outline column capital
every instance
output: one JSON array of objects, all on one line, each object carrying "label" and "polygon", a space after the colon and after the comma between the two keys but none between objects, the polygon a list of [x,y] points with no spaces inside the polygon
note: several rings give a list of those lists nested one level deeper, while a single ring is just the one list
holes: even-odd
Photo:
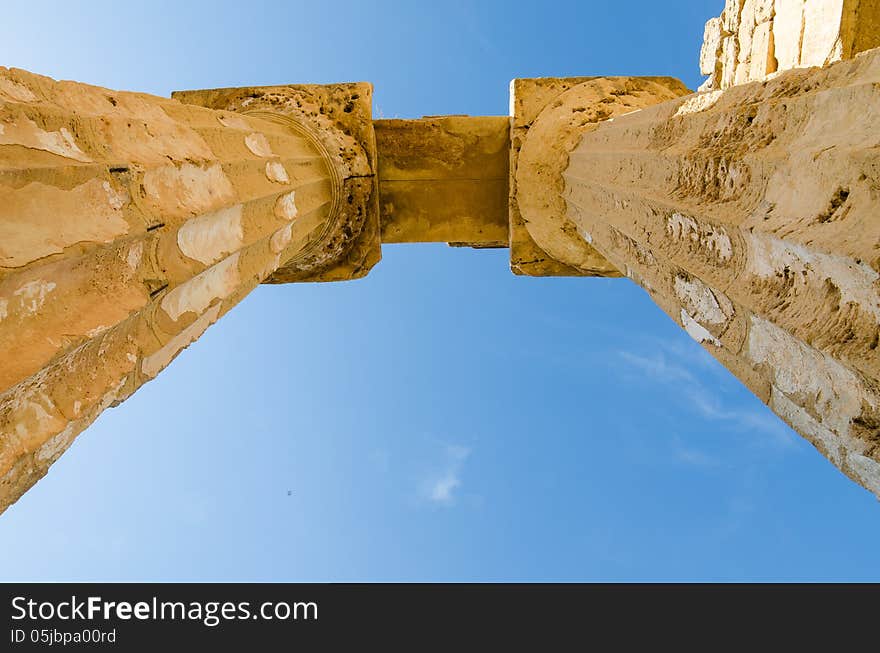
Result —
[{"label": "column capital", "polygon": [[569,153],[584,135],[604,121],[690,93],[683,83],[671,77],[576,77],[556,78],[516,79],[511,82],[510,259],[513,273],[531,276],[620,276],[620,272],[578,234],[575,226],[566,216],[566,204],[561,195],[565,185],[563,174],[568,165]]},{"label": "column capital", "polygon": [[311,281],[336,281],[364,277],[381,258],[381,244],[379,234],[376,146],[372,118],[372,85],[366,82],[324,84],[305,84],[177,91],[171,97],[183,103],[248,115],[284,125],[311,141],[327,162],[330,170],[332,204],[323,221],[313,228],[308,245],[293,258],[284,262],[264,283],[281,283]]}]

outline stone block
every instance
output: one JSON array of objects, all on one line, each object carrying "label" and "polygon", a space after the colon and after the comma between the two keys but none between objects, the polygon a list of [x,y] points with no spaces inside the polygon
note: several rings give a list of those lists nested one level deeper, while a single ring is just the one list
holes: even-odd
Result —
[{"label": "stone block", "polygon": [[765,22],[756,26],[752,41],[751,52],[749,59],[749,72],[748,76],[749,80],[762,80],[769,74],[776,70],[776,63],[774,52],[772,26],[772,22]]},{"label": "stone block", "polygon": [[736,37],[732,36],[726,36],[722,43],[721,75],[720,84],[722,89],[727,88],[734,85],[737,60]]},{"label": "stone block", "polygon": [[721,17],[715,17],[708,20],[705,24],[703,42],[700,55],[700,66],[701,74],[706,75],[713,75],[716,70],[716,66],[719,60],[721,48],[722,32]]},{"label": "stone block", "polygon": [[840,37],[844,4],[844,0],[806,0],[804,8],[803,33],[800,54],[800,66],[821,66],[842,59],[842,43]]},{"label": "stone block", "polygon": [[737,33],[738,43],[738,62],[747,62],[751,51],[751,44],[755,27],[754,0],[745,0],[741,14]]},{"label": "stone block", "polygon": [[382,243],[439,242],[477,247],[508,247],[508,180],[510,119],[506,116],[473,117],[467,116],[440,116],[408,120],[378,120],[374,122],[378,155],[379,201]]}]

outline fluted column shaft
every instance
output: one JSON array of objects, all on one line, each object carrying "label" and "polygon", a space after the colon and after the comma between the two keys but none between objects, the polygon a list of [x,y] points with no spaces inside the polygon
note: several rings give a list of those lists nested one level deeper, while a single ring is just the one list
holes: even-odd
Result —
[{"label": "fluted column shaft", "polygon": [[563,171],[565,214],[550,219],[559,237],[582,239],[648,292],[655,302],[787,422],[854,480],[880,496],[880,244],[880,50],[826,68],[789,71],[772,80],[670,101],[584,128]]},{"label": "fluted column shaft", "polygon": [[172,100],[54,80],[15,70],[0,69],[0,351],[5,352],[0,370],[0,512],[32,485],[104,408],[120,402],[163,369],[181,351],[268,276],[313,243],[336,198],[338,180],[320,143],[305,129],[286,122],[184,105]]}]

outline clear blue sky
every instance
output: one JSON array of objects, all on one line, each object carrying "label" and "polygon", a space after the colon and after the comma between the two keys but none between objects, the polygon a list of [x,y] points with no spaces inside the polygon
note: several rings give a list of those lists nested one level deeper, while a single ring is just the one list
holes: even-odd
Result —
[{"label": "clear blue sky", "polygon": [[[434,245],[386,246],[383,260],[365,281],[261,287],[121,407],[107,411],[18,503],[0,517],[0,580],[879,580],[880,505],[802,441],[626,280],[518,278],[509,273],[506,250],[477,251]],[[375,84],[374,113],[385,118],[451,113],[506,114],[511,77],[617,74],[677,76],[694,89],[700,82],[697,65],[703,22],[722,10],[722,0],[536,3],[384,2],[68,2],[7,2],[0,30],[0,64],[111,87],[168,95],[172,90],[255,84],[368,80]]]}]

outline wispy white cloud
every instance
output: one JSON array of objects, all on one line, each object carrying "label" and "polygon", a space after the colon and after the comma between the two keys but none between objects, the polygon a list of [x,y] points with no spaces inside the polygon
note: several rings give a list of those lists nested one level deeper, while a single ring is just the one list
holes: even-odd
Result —
[{"label": "wispy white cloud", "polygon": [[462,484],[461,474],[465,462],[471,454],[471,449],[463,446],[445,444],[443,448],[443,459],[438,469],[426,478],[423,487],[423,494],[432,503],[443,506],[451,506],[455,504],[458,491]]},{"label": "wispy white cloud", "polygon": [[652,346],[660,350],[673,359],[682,362],[692,369],[698,369],[705,372],[710,372],[723,379],[728,379],[730,375],[729,371],[703,347],[694,344],[690,338],[677,340],[667,340],[654,337],[651,341]]},{"label": "wispy white cloud", "polygon": [[666,355],[661,352],[656,352],[652,355],[646,356],[627,351],[620,351],[619,356],[632,367],[651,377],[664,382],[686,381],[696,383],[696,378],[686,369],[668,361]]},{"label": "wispy white cloud", "polygon": [[[797,442],[790,431],[779,418],[767,411],[728,406],[700,378],[699,372],[702,368],[708,371],[718,367],[714,361],[704,359],[710,355],[701,349],[698,355],[679,347],[662,344],[655,351],[647,355],[630,351],[619,351],[619,358],[633,371],[667,385],[675,387],[678,394],[687,399],[686,405],[705,419],[726,424],[740,431],[757,432],[770,436],[770,442],[787,447],[795,446]],[[674,361],[684,361],[684,366]]]},{"label": "wispy white cloud", "polygon": [[429,497],[431,501],[445,505],[451,505],[453,502],[455,489],[459,487],[461,482],[456,472],[450,471],[443,476],[435,481],[431,488]]},{"label": "wispy white cloud", "polygon": [[797,442],[788,428],[778,417],[766,410],[759,411],[737,408],[728,408],[703,385],[696,383],[685,388],[685,392],[690,401],[689,405],[705,418],[718,422],[725,422],[743,431],[760,432],[771,437],[772,443],[786,447],[795,446]]}]

